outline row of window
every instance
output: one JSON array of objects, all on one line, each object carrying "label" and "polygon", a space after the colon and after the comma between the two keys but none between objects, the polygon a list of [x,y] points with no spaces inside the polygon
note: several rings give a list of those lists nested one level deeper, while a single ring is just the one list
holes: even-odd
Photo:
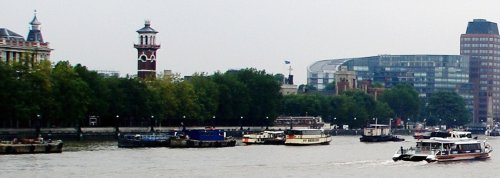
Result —
[{"label": "row of window", "polygon": [[496,50],[461,50],[461,53],[464,54],[500,54],[500,51]]},{"label": "row of window", "polygon": [[447,78],[449,79],[439,78],[435,78],[435,82],[440,82],[455,83],[467,83],[470,81],[467,79],[453,79]]},{"label": "row of window", "polygon": [[480,37],[476,37],[468,38],[470,37],[468,37],[462,38],[462,41],[485,41],[496,42],[500,42],[500,38],[496,38],[490,37],[491,38],[484,37],[478,38]]},{"label": "row of window", "polygon": [[475,44],[464,43],[466,44],[461,44],[461,47],[474,47],[478,48],[476,47],[489,48],[499,48],[500,50],[500,44],[485,44],[483,43],[479,44],[473,43]]}]

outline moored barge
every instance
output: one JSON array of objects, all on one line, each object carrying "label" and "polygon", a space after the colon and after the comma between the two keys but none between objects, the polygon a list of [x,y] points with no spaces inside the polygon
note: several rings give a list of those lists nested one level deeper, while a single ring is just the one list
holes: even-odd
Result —
[{"label": "moored barge", "polygon": [[222,130],[214,129],[196,129],[194,130],[187,130],[180,134],[170,140],[170,147],[179,148],[195,148],[216,147],[232,147],[236,145],[236,139],[226,137],[226,133]]},{"label": "moored barge", "polygon": [[15,139],[12,141],[1,141],[0,144],[0,154],[26,154],[49,153],[61,153],[63,148],[63,143],[61,140],[57,140],[53,141],[51,140],[45,141],[37,139]]}]

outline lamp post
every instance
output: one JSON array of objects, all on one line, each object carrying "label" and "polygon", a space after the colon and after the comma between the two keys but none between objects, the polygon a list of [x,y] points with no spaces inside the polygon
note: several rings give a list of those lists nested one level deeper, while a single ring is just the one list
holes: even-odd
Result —
[{"label": "lamp post", "polygon": [[354,118],[353,127],[352,127],[354,130],[354,126],[357,119],[356,118],[355,116]]},{"label": "lamp post", "polygon": [[240,130],[243,130],[243,118],[245,117],[241,116],[240,117]]},{"label": "lamp post", "polygon": [[[337,118],[336,117],[333,118],[334,120],[335,125],[336,123]],[[337,126],[334,126],[334,129],[337,129]]]},{"label": "lamp post", "polygon": [[214,114],[212,117],[212,128],[215,128],[215,121],[216,117]]},{"label": "lamp post", "polygon": [[454,127],[457,127],[456,120],[455,118],[454,120],[454,124],[453,122]]},{"label": "lamp post", "polygon": [[37,117],[36,132],[36,137],[38,137],[40,133],[41,128],[40,130],[41,124],[41,116],[42,115],[38,114],[35,116]]},{"label": "lamp post", "polygon": [[118,138],[119,134],[119,115],[116,115],[115,119],[116,117],[115,126],[115,134]]},{"label": "lamp post", "polygon": [[266,130],[269,130],[269,118],[270,117],[266,116]]},{"label": "lamp post", "polygon": [[154,128],[155,122],[154,121],[154,117],[155,116],[151,115],[150,124],[150,132],[154,132]]},{"label": "lamp post", "polygon": [[186,117],[184,114],[182,117],[183,119],[181,123],[183,133],[185,130],[186,132],[186,127],[184,123],[184,122],[186,118]]}]

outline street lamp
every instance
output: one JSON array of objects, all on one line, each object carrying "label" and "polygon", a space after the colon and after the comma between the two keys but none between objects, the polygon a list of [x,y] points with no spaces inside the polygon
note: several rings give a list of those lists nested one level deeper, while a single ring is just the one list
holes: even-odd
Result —
[{"label": "street lamp", "polygon": [[240,130],[243,130],[243,118],[245,117],[241,116],[240,117]]},{"label": "street lamp", "polygon": [[[337,118],[335,116],[334,118],[334,123],[336,124],[336,122]],[[334,129],[338,129],[337,128],[335,125]]]},{"label": "street lamp", "polygon": [[154,117],[155,116],[151,115],[150,124],[150,128],[151,126],[150,131],[151,132],[155,131],[154,130],[155,121],[154,123]]},{"label": "street lamp", "polygon": [[270,129],[268,128],[269,124],[269,118],[270,117],[266,116],[266,130]]},{"label": "street lamp", "polygon": [[215,128],[215,120],[216,116],[214,114],[212,117],[212,127]]},{"label": "street lamp", "polygon": [[37,120],[36,131],[36,137],[38,137],[40,133],[41,128],[40,130],[41,124],[41,115],[39,114],[35,115],[37,116]]}]

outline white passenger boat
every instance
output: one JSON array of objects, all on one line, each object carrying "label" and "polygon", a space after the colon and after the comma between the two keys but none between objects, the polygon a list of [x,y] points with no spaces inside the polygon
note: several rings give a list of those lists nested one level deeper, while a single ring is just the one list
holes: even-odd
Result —
[{"label": "white passenger boat", "polygon": [[324,133],[324,130],[320,129],[290,129],[292,130],[287,130],[286,133],[287,137],[286,138],[285,145],[305,145],[324,144],[328,144],[330,143],[332,139],[330,135]]},{"label": "white passenger boat", "polygon": [[251,134],[245,134],[242,139],[242,142],[246,144],[269,144],[280,145],[285,143],[285,136],[284,131],[264,131],[259,133]]},{"label": "white passenger boat", "polygon": [[451,132],[449,137],[445,138],[433,137],[429,139],[422,139],[416,142],[416,147],[412,147],[405,149],[402,147],[395,153],[392,159],[395,161],[401,160],[406,161],[421,161],[425,160],[429,162],[440,161],[438,162],[445,161],[467,160],[472,159],[485,159],[489,158],[492,151],[492,147],[485,141],[482,142],[478,140],[470,138],[471,137],[469,132]]},{"label": "white passenger boat", "polygon": [[440,144],[437,149],[433,149],[431,155],[427,156],[426,161],[431,162],[439,161],[437,162],[451,161],[466,160],[481,159],[485,159],[490,158],[490,155],[493,150],[491,146],[485,141],[482,142],[478,140],[472,139],[457,139],[435,138],[430,138],[439,142]]}]

